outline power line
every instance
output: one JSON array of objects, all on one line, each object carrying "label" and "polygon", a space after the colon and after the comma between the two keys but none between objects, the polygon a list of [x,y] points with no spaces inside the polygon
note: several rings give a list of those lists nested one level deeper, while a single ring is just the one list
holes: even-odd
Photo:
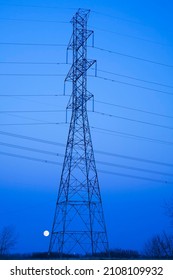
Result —
[{"label": "power line", "polygon": [[161,140],[153,138],[142,136],[137,135],[128,133],[121,132],[113,130],[106,129],[102,128],[98,128],[98,127],[91,126],[91,128],[102,132],[103,134],[103,132],[107,134],[115,135],[116,134],[120,135],[124,137],[130,138],[134,138],[142,140],[147,140],[145,141],[160,143],[160,144],[173,145],[173,142]]},{"label": "power line", "polygon": [[140,109],[130,107],[117,104],[115,104],[107,102],[96,100],[94,101],[97,103],[99,103],[111,106],[115,106],[116,107],[125,109],[139,112],[148,114],[158,116],[160,117],[171,118],[172,120],[173,116],[170,116],[158,113],[148,111]]},{"label": "power line", "polygon": [[155,61],[148,59],[147,59],[140,57],[127,54],[111,50],[98,47],[93,46],[95,47],[94,48],[99,50],[102,51],[107,52],[109,53],[118,55],[126,57],[133,59],[134,59],[150,63],[158,65],[172,68],[173,66],[173,65],[163,63]]},{"label": "power line", "polygon": [[[103,104],[115,107],[124,109],[138,112],[143,113],[160,117],[168,118],[172,119],[173,117],[173,116],[162,114],[154,112],[144,110],[130,107],[129,106],[125,106],[117,104],[115,104],[98,100],[95,100],[96,104],[97,103]],[[0,94],[0,97],[60,97],[68,97],[71,95],[57,94]]]},{"label": "power line", "polygon": [[[45,6],[37,5],[28,5],[18,4],[14,4],[0,3],[1,6],[9,6],[20,7],[37,8],[50,9],[67,10],[76,10],[77,8],[68,7],[68,8],[56,6],[52,6],[44,5]],[[104,16],[118,20],[129,22],[137,24],[143,25],[142,23],[128,19],[123,18],[107,14],[103,13],[93,10],[92,10],[89,12]]]},{"label": "power line", "polygon": [[[172,184],[172,182],[161,180],[155,179],[144,177],[132,175],[130,175],[122,173],[111,172],[103,170],[99,170],[98,168],[98,172],[108,174],[119,176],[135,179],[145,180],[150,181],[167,184]],[[2,152],[0,150],[0,154],[2,155],[9,156],[17,158],[29,160],[38,162],[51,164],[58,165],[62,166],[62,163],[57,162],[44,159],[40,159],[33,157],[25,156],[12,153]]]},{"label": "power line", "polygon": [[[127,75],[117,73],[100,69],[97,69],[98,72],[106,73],[109,74],[130,79],[137,81],[138,81],[151,84],[157,85],[170,88],[173,88],[173,86],[172,86],[165,84],[157,82],[147,80],[143,79],[141,79]],[[17,64],[26,65],[69,65],[69,63],[63,62],[37,62],[19,61],[0,61],[0,64],[14,64],[19,65]]]},{"label": "power line", "polygon": [[[117,73],[100,69],[97,68],[97,71],[100,72],[109,74],[113,75],[130,79],[137,81],[138,81],[151,84],[157,85],[170,88],[173,88],[173,86],[172,86],[165,84],[157,82],[147,80],[143,79],[141,79],[127,75]],[[0,61],[0,64],[5,64],[28,65],[69,65],[69,63],[63,62],[38,62],[20,61]]]},{"label": "power line", "polygon": [[131,35],[118,32],[106,29],[99,28],[94,26],[89,26],[95,29],[93,30],[98,30],[100,31],[109,33],[118,35],[119,36],[127,37],[127,38],[143,41],[149,43],[156,44],[164,46],[169,46],[169,45],[159,42],[144,38],[136,36]]},{"label": "power line", "polygon": [[58,47],[67,47],[67,45],[65,44],[49,43],[30,43],[14,42],[0,42],[0,45],[12,45],[27,46],[43,46]]},{"label": "power line", "polygon": [[162,93],[170,95],[173,95],[173,93],[161,90],[155,89],[148,87],[138,85],[126,82],[124,82],[117,80],[104,77],[100,76],[97,75],[97,76],[90,75],[90,77],[96,77],[96,78],[112,82],[121,84],[134,87],[139,88],[146,90],[152,91],[155,92]]},{"label": "power line", "polygon": [[[173,145],[173,142],[162,140],[157,139],[143,136],[141,136],[133,134],[121,132],[113,130],[106,129],[97,127],[91,126],[91,128],[97,131],[97,130],[102,132],[102,133],[114,135],[116,134],[120,135],[124,137],[127,137],[134,138],[151,142],[154,142],[167,145]],[[43,123],[25,123],[19,124],[15,123],[11,124],[0,124],[3,125],[17,125],[44,125],[49,124],[53,125],[62,124],[67,124],[66,122],[62,123],[58,123],[54,122],[50,123],[47,122]],[[1,135],[1,131],[0,133]]]},{"label": "power line", "polygon": [[[128,121],[140,123],[144,124],[158,127],[162,128],[171,129],[172,131],[173,127],[166,126],[152,123],[129,118],[119,116],[105,113],[103,112],[95,111],[91,111],[92,113],[99,114],[103,116],[106,116],[120,119]],[[0,111],[0,114],[20,113],[52,113],[62,112],[66,112],[66,110],[15,110],[11,111]],[[46,123],[49,124],[58,124],[56,123]],[[17,124],[12,124],[15,125],[19,125]],[[43,122],[43,124],[47,124],[45,123]],[[8,124],[3,124],[6,125]],[[21,124],[24,125],[26,124]],[[1,123],[0,125],[2,125]]]},{"label": "power line", "polygon": [[48,124],[48,125],[52,124],[50,125],[62,124],[66,124],[66,122],[64,123],[65,122],[59,123],[51,122],[51,123],[47,121],[46,122],[42,120],[24,116],[15,115],[14,113],[43,113],[41,112],[48,113],[53,113],[58,112],[56,113],[67,112],[64,110],[41,110],[37,111],[39,110],[22,111],[21,110],[19,111],[0,111],[0,115],[2,113],[8,114],[7,115],[19,118],[23,120],[23,119],[27,119],[37,121],[39,121],[39,123],[16,123],[8,124],[10,123],[1,124],[0,122],[0,126],[2,125],[6,126],[4,125],[17,125],[15,126],[22,125],[37,125],[41,124],[44,125]]},{"label": "power line", "polygon": [[13,4],[9,3],[11,4],[4,3],[0,3],[1,6],[7,6],[22,7],[34,8],[38,8],[53,9],[68,10],[76,10],[76,8],[72,8],[68,7],[68,8],[57,6],[53,6],[43,5],[45,6],[41,5],[29,5],[17,4]]},{"label": "power line", "polygon": [[62,62],[37,62],[21,61],[0,61],[0,64],[14,64],[19,65],[17,64],[21,65],[19,64],[24,65],[68,65],[68,63]]},{"label": "power line", "polygon": [[173,176],[173,174],[169,173],[168,173],[157,171],[152,170],[148,169],[133,167],[125,165],[118,164],[107,162],[101,161],[97,161],[97,163],[108,166],[121,168],[124,169],[132,170],[137,171],[149,173],[154,174],[166,176]]},{"label": "power line", "polygon": [[[125,137],[131,137],[142,140],[146,140],[151,142],[155,142],[168,145],[173,145],[173,142],[161,140],[153,138],[142,136],[137,135],[133,134],[126,133],[113,130],[106,129],[97,127],[91,126],[91,128],[96,130],[101,131],[108,134],[116,134],[121,135]],[[1,125],[19,125],[44,125],[48,124],[52,125],[63,124],[68,124],[65,122],[60,123],[54,122],[44,122],[40,123],[23,123],[17,124],[19,123],[5,124],[0,124]]]},{"label": "power line", "polygon": [[[90,46],[91,47],[96,49],[102,51],[110,53],[115,54],[126,57],[142,61],[158,65],[172,68],[173,66],[173,65],[168,64],[151,60],[135,56],[126,54],[124,53],[119,52],[106,49],[103,48]],[[11,45],[28,46],[41,46],[58,47],[67,47],[67,45],[66,44],[50,43],[30,43],[12,42],[0,42],[0,45]]]},{"label": "power line", "polygon": [[[158,65],[172,68],[173,66],[173,65],[168,64],[151,60],[150,59],[146,59],[141,57],[131,55],[119,52],[106,49],[103,48],[90,46],[92,48],[102,51],[110,53],[115,54],[126,57],[142,61]],[[67,45],[66,44],[50,43],[31,43],[13,42],[0,42],[0,45],[11,45],[28,46],[42,46],[59,47],[67,47]]]},{"label": "power line", "polygon": [[173,184],[173,182],[170,182],[166,180],[165,181],[163,180],[154,179],[145,177],[138,176],[132,175],[121,173],[106,171],[98,169],[99,172],[112,175],[118,176],[126,178],[136,179],[150,181],[161,183],[166,184]]},{"label": "power line", "polygon": [[[23,119],[27,119],[37,121],[40,123],[46,124],[50,124],[47,120],[45,123],[45,121],[38,119],[29,117],[16,115],[11,113],[7,113],[7,115],[14,117],[19,118],[23,120]],[[20,124],[17,123],[13,124],[15,123],[11,124],[6,124],[8,123],[2,125],[25,125],[24,123]],[[30,124],[30,125],[34,125],[36,123],[32,124],[34,123]],[[29,123],[26,124],[27,126],[28,124]]]},{"label": "power line", "polygon": [[[145,169],[139,168],[123,165],[108,162],[102,161],[97,161],[99,160],[95,161],[99,164],[116,167],[133,170],[156,174],[168,176],[173,176],[173,174],[158,171],[154,171],[149,169]],[[64,155],[60,153],[47,151],[45,149],[43,150],[32,148],[31,148],[24,146],[11,144],[4,142],[0,142],[0,145],[12,148],[15,148],[23,150],[35,152],[44,154],[48,155],[57,156],[63,157]],[[95,151],[98,153],[104,154],[119,157],[127,159],[139,160],[140,159],[124,156],[115,154],[111,154],[100,151]],[[145,162],[150,163],[158,164],[160,165],[173,166],[173,165],[154,161],[146,160],[145,161]],[[144,161],[143,159],[142,161]],[[140,160],[141,162],[141,159]]]},{"label": "power line", "polygon": [[[166,94],[171,95],[173,95],[173,93],[168,92],[161,90],[151,88],[137,85],[129,83],[116,80],[100,76],[97,76],[89,75],[90,77],[94,77],[104,80],[116,83],[125,84],[123,85],[131,86],[147,90],[157,92]],[[54,77],[63,76],[63,77],[67,75],[63,74],[34,74],[30,73],[26,74],[20,73],[4,73],[6,74],[1,73],[0,76],[28,76],[35,77],[33,76],[38,77]]]},{"label": "power line", "polygon": [[[117,164],[103,161],[99,161],[97,160],[96,162],[103,165],[115,167],[131,170],[144,172],[154,174],[168,176],[173,176],[173,174],[169,173],[162,172],[158,171],[155,171],[147,169],[132,167],[130,166]],[[17,149],[29,151],[53,156],[64,157],[64,155],[59,153],[51,152],[49,151],[32,148],[31,148],[24,146],[11,144],[3,142],[0,142],[0,145],[3,146],[4,146]]]},{"label": "power line", "polygon": [[93,10],[91,12],[96,14],[111,18],[122,21],[129,22],[137,24],[142,24],[139,22],[128,19],[123,18],[111,15],[103,13]]},{"label": "power line", "polygon": [[48,77],[52,77],[63,76],[64,78],[65,74],[37,74],[27,73],[29,74],[18,73],[14,74],[16,73],[8,73],[2,74],[1,72],[0,76],[33,76]]},{"label": "power line", "polygon": [[173,167],[173,164],[169,163],[162,162],[158,161],[154,161],[154,160],[147,159],[136,157],[129,156],[120,154],[107,152],[99,150],[95,150],[95,154],[96,153],[109,156],[114,157],[116,157],[128,160],[136,161],[146,163],[159,165],[169,167]]},{"label": "power line", "polygon": [[152,84],[161,86],[171,88],[173,88],[173,86],[172,86],[165,84],[160,83],[152,81],[141,79],[134,77],[130,76],[117,73],[103,70],[101,69],[97,69],[97,71],[109,74],[115,75],[117,76],[126,78],[142,82]]},{"label": "power line", "polygon": [[[134,77],[126,75],[120,74],[114,72],[106,71],[101,69],[97,69],[97,71],[122,77],[138,81],[151,84],[157,85],[170,88],[173,88],[173,86],[152,81],[141,79]],[[68,63],[58,62],[26,62],[8,61],[6,62],[0,61],[0,64],[9,64],[34,65],[68,65]],[[141,88],[150,90],[155,91],[159,91],[151,88],[136,85],[123,82],[110,79],[104,77],[96,76],[97,77],[103,79],[125,84],[137,87],[141,87]],[[31,74],[34,75],[49,75],[53,76],[58,75],[59,77],[59,74]],[[24,75],[22,74],[0,74],[1,75]],[[169,94],[171,94],[172,93],[161,91],[158,92],[163,92]],[[30,74],[23,74],[26,75],[32,75]],[[65,75],[64,73],[63,76]],[[61,73],[60,75],[62,75]]]},{"label": "power line", "polygon": [[[173,65],[163,63],[147,59],[136,56],[130,55],[123,53],[106,49],[98,47],[92,46],[91,47],[96,49],[102,51],[110,53],[115,54],[126,57],[142,61],[158,65],[172,68],[173,66]],[[67,45],[66,44],[50,43],[30,43],[12,42],[0,42],[0,45],[11,45],[28,46],[42,46],[59,47],[67,47]]]},{"label": "power line", "polygon": [[[112,34],[116,34],[116,35],[125,37],[137,40],[144,41],[150,43],[161,45],[166,45],[166,44],[159,42],[158,42],[144,38],[139,37],[131,35],[118,32],[106,29],[104,29],[89,25],[91,26],[88,27],[95,28],[93,29],[98,30],[103,32],[107,32]],[[13,18],[0,18],[0,20],[5,21],[9,21],[30,22],[47,23],[56,23],[65,24],[69,24],[69,22],[67,21],[48,20],[29,19]]]},{"label": "power line", "polygon": [[[156,124],[148,122],[138,120],[124,117],[114,115],[103,113],[104,112],[90,111],[93,113],[99,114],[103,116],[106,116],[121,119],[127,121],[129,121],[143,124],[148,125],[149,125],[161,128],[168,129],[172,130],[173,128],[168,126]],[[4,126],[8,125],[8,126],[12,125],[16,126],[21,125],[52,125],[63,124],[67,124],[63,122],[62,123],[52,122],[44,122],[40,120],[40,122],[38,123],[4,123],[0,123],[0,126]],[[40,111],[0,111],[0,115],[2,113],[8,113],[6,114],[15,113],[40,113],[44,112],[48,113],[59,112],[65,112],[65,110],[44,110]],[[99,128],[94,128],[97,129],[101,129]]]},{"label": "power line", "polygon": [[168,129],[172,130],[173,128],[173,127],[162,125],[154,123],[143,121],[129,118],[115,115],[105,113],[96,111],[93,112],[92,110],[91,112],[105,116],[112,117],[112,118],[116,118],[128,121],[135,122],[147,125],[155,126],[156,127]]},{"label": "power line", "polygon": [[3,146],[9,147],[12,148],[16,148],[21,150],[32,151],[30,152],[35,152],[48,155],[57,156],[64,157],[64,155],[59,153],[53,152],[48,151],[39,149],[31,148],[24,146],[19,145],[11,144],[4,142],[0,142],[0,145]]},{"label": "power line", "polygon": [[51,141],[38,138],[36,138],[28,136],[21,135],[13,133],[2,131],[0,131],[0,133],[1,135],[13,137],[22,139],[27,140],[28,140],[41,143],[46,144],[48,144],[58,146],[65,147],[65,144],[60,143]]},{"label": "power line", "polygon": [[68,21],[64,21],[50,20],[44,20],[30,19],[13,18],[0,18],[0,20],[11,21],[15,21],[30,22],[37,22],[42,23],[40,22],[47,23],[60,23],[64,24],[68,23],[69,25],[69,22]]},{"label": "power line", "polygon": [[29,125],[33,125],[31,126],[38,125],[53,125],[68,124],[65,122],[41,122],[37,123],[35,122],[33,123],[0,123],[0,126],[21,126],[25,125],[23,126]]},{"label": "power line", "polygon": [[62,112],[66,112],[66,110],[14,110],[12,111],[0,111],[0,114],[4,114],[8,113],[6,114],[11,113],[44,113],[42,112],[47,113]]},{"label": "power line", "polygon": [[[173,86],[152,81],[141,79],[134,77],[117,73],[99,69],[96,70],[103,73],[105,73],[122,77],[146,83],[157,85],[169,88],[173,88]],[[68,65],[68,63],[62,62],[30,62],[20,61],[22,62],[14,61],[8,61],[6,62],[0,61],[0,64],[4,64],[29,65]],[[97,77],[101,79],[108,80],[113,82],[122,83],[128,85],[137,87],[149,90],[166,93],[167,94],[173,94],[168,92],[158,90],[133,84],[131,84],[124,82],[119,81],[107,78],[106,77],[96,76]],[[66,74],[15,74],[11,73],[13,74],[0,74],[1,75],[34,75],[43,76],[41,75],[50,76],[55,76],[60,75],[64,76]]]},{"label": "power line", "polygon": [[[170,88],[173,88],[173,86],[172,86],[165,84],[157,82],[147,80],[143,79],[141,79],[127,75],[117,73],[100,69],[97,68],[97,71],[100,72],[109,74],[113,75],[130,79],[137,81],[138,81],[151,84],[157,85]],[[65,62],[38,62],[20,61],[0,61],[0,64],[5,64],[28,65],[69,65],[69,63]]]},{"label": "power line", "polygon": [[48,163],[56,165],[60,165],[61,167],[62,163],[60,163],[48,160],[40,159],[33,157],[25,156],[12,153],[9,153],[0,151],[1,156],[2,155],[9,156],[17,158],[25,159],[35,161],[44,163]]},{"label": "power line", "polygon": [[59,96],[57,97],[61,96],[66,97],[71,95],[57,94],[0,94],[0,97],[55,97]]},{"label": "power line", "polygon": [[[161,45],[166,45],[166,44],[159,42],[158,42],[144,38],[139,37],[131,35],[118,32],[106,29],[104,29],[89,25],[91,26],[88,27],[95,28],[93,29],[98,30],[103,32],[107,32],[112,34],[116,34],[116,35],[125,37],[137,40],[144,41],[150,43]],[[29,19],[13,18],[0,18],[0,20],[5,21],[9,21],[30,22],[47,23],[56,23],[65,24],[69,24],[69,22],[67,21],[48,20],[33,19]]]},{"label": "power line", "polygon": [[[95,153],[101,154],[113,157],[117,157],[130,160],[143,162],[153,164],[161,165],[171,167],[173,167],[173,164],[162,162],[150,160],[142,158],[128,156],[115,153],[111,152],[112,153],[98,150],[95,150]],[[17,138],[31,141],[36,142],[37,142],[50,145],[57,146],[65,147],[67,145],[58,142],[36,138],[28,136],[22,135],[19,134],[2,131],[0,131],[0,134],[5,136]]]}]

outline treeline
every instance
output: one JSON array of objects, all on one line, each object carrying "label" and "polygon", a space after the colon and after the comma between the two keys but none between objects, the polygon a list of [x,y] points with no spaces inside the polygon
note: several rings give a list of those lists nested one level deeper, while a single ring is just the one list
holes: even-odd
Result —
[{"label": "treeline", "polygon": [[48,252],[40,252],[29,254],[11,254],[11,251],[15,246],[17,242],[17,235],[16,235],[13,227],[5,227],[0,233],[0,259],[130,259],[173,259],[173,235],[169,235],[164,232],[161,234],[156,235],[149,240],[149,241],[145,243],[142,252],[139,252],[135,250],[113,249],[106,253],[105,252],[92,255],[67,254],[60,254],[54,253],[48,254]]},{"label": "treeline", "polygon": [[8,254],[0,255],[0,259],[3,260],[59,260],[77,260],[75,259],[84,260],[103,260],[109,259],[116,260],[145,260],[159,259],[166,260],[173,259],[173,253],[170,254],[161,252],[158,253],[158,249],[157,248],[157,252],[151,251],[153,252],[147,253],[143,252],[141,253],[135,250],[113,249],[115,250],[111,250],[107,253],[100,253],[93,255],[86,255],[74,254],[76,255],[70,254],[59,254],[55,253],[49,254],[46,252],[36,252],[29,254]]}]

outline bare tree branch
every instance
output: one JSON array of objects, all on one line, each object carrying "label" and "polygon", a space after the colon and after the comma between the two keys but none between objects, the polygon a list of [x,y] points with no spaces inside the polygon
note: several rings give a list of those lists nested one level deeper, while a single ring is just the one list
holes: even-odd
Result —
[{"label": "bare tree branch", "polygon": [[157,257],[161,258],[163,257],[167,258],[168,257],[172,257],[173,255],[173,237],[172,235],[168,235],[164,232],[162,235],[157,235],[155,236],[145,244],[144,251],[145,255],[151,257]]},{"label": "bare tree branch", "polygon": [[10,226],[7,226],[3,228],[0,234],[0,255],[4,255],[9,253],[12,248],[16,245],[17,241],[17,236],[16,236],[14,228]]}]

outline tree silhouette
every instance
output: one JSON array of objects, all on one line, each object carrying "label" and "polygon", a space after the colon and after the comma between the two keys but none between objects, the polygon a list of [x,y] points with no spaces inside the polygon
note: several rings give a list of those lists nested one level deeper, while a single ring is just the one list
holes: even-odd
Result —
[{"label": "tree silhouette", "polygon": [[145,244],[144,253],[147,257],[165,258],[168,258],[173,257],[173,237],[172,235],[168,235],[165,233],[161,234],[163,235],[157,235],[155,236]]},{"label": "tree silhouette", "polygon": [[17,237],[15,233],[14,228],[10,226],[5,226],[7,227],[4,227],[0,233],[0,255],[4,255],[9,254],[10,250],[15,246],[17,241]]}]

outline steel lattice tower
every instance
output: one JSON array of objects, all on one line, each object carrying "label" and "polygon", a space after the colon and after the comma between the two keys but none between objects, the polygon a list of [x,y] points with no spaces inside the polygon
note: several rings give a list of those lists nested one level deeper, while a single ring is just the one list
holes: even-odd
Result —
[{"label": "steel lattice tower", "polygon": [[67,108],[72,108],[72,113],[62,172],[59,189],[53,225],[51,235],[49,250],[50,253],[55,252],[61,254],[94,254],[103,252],[108,253],[108,243],[106,229],[103,212],[97,172],[96,167],[87,112],[87,102],[92,96],[87,90],[87,71],[96,61],[87,59],[87,40],[93,32],[87,29],[87,23],[90,10],[79,9],[72,19],[73,29],[73,33],[70,41],[67,50],[72,50],[73,54],[73,62],[65,81],[72,81],[72,94]]}]

